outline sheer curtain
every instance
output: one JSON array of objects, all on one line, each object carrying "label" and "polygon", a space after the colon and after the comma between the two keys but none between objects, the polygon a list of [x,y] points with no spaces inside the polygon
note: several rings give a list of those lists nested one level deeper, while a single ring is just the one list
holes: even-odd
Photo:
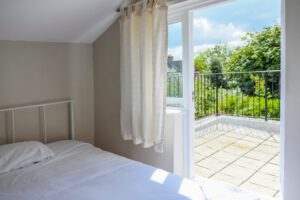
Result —
[{"label": "sheer curtain", "polygon": [[154,146],[155,150],[159,152],[163,152],[164,124],[166,101],[167,58],[167,8],[165,0],[145,0],[121,10],[120,28],[121,50],[121,131],[122,137],[126,140],[133,140],[133,144],[142,144],[144,148]]}]

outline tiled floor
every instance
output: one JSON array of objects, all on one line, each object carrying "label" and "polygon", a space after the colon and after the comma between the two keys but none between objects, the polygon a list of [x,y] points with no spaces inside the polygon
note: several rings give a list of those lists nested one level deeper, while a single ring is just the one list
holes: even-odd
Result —
[{"label": "tiled floor", "polygon": [[214,180],[224,181],[239,187],[261,194],[277,198],[279,195],[279,140],[279,134],[273,132],[263,131],[251,128],[242,127],[240,126],[224,125],[212,130],[203,132],[196,138],[195,151],[195,162],[196,175],[208,178]]}]

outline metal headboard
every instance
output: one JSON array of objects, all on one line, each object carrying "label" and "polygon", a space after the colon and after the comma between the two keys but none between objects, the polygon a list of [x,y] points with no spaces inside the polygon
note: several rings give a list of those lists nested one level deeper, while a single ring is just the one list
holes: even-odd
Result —
[{"label": "metal headboard", "polygon": [[46,112],[46,107],[52,106],[55,105],[65,104],[69,105],[70,110],[69,114],[70,122],[70,139],[74,140],[75,138],[74,119],[74,105],[73,100],[66,100],[62,101],[59,101],[43,103],[29,105],[23,106],[12,107],[8,108],[0,109],[0,113],[3,112],[10,112],[11,114],[11,119],[12,137],[12,141],[14,144],[16,140],[15,133],[15,111],[20,110],[24,110],[34,108],[38,108],[42,109],[42,119],[43,127],[44,143],[47,143],[47,128],[46,123],[47,125]]}]

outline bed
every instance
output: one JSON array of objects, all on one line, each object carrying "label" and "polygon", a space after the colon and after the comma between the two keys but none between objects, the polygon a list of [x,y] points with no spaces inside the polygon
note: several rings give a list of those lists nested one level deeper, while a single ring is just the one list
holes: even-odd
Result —
[{"label": "bed", "polygon": [[[0,145],[0,200],[72,200],[76,199],[81,200],[144,200],[185,200],[190,199],[201,200],[205,199],[204,195],[200,186],[192,181],[136,161],[131,160],[95,147],[91,144],[75,140],[75,135],[73,111],[73,100],[61,101],[0,109],[0,113],[5,112],[11,127],[10,137],[5,141],[6,145]],[[20,141],[16,132],[15,114],[28,109],[37,109],[39,113],[41,125],[40,141]],[[66,105],[68,109],[68,123],[69,131],[67,139],[49,143],[49,137],[52,133],[48,130],[52,130],[47,123],[47,113],[52,107]]]},{"label": "bed", "polygon": [[175,200],[195,199],[200,200],[205,200],[201,189],[198,185],[191,181],[141,163],[107,152],[95,147],[90,144],[77,141],[66,140],[47,144],[47,146],[55,153],[54,157],[46,160],[20,169],[5,173],[0,174],[0,200],[14,200],[18,199],[27,200],[45,200],[62,199],[66,200],[81,199],[97,200],[102,199],[113,200],[117,199],[128,200],[154,199]]}]

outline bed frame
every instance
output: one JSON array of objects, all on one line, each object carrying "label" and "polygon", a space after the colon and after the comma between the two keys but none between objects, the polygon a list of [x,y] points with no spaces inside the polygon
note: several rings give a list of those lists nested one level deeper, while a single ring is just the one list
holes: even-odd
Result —
[{"label": "bed frame", "polygon": [[75,138],[74,118],[74,105],[73,100],[65,100],[63,101],[58,101],[42,103],[28,105],[22,106],[12,107],[0,109],[0,113],[11,113],[11,119],[12,139],[12,143],[16,143],[15,130],[15,111],[20,110],[24,110],[33,108],[37,108],[41,109],[42,114],[41,118],[43,130],[42,131],[43,137],[43,141],[41,142],[47,143],[47,120],[46,115],[47,107],[56,105],[60,105],[67,104],[69,107],[69,119],[70,125],[69,123],[70,129],[70,139],[74,140]]}]

